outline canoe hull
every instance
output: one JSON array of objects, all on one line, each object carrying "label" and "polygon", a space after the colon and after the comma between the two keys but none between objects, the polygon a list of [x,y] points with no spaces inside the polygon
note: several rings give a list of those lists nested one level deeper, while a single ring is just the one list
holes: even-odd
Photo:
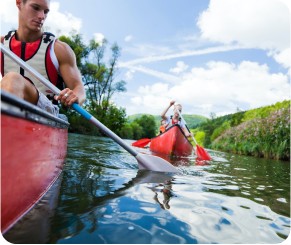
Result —
[{"label": "canoe hull", "polygon": [[[37,203],[59,176],[62,170],[67,151],[68,131],[68,124],[61,120],[55,119],[43,112],[39,113],[39,111],[33,107],[24,103],[24,108],[21,101],[8,96],[10,101],[5,101],[5,96],[1,94],[2,105],[1,112],[1,229],[3,234],[10,228]],[[21,116],[29,114],[29,118]],[[26,111],[23,115],[20,111]]]},{"label": "canoe hull", "polygon": [[192,145],[184,134],[180,126],[178,125],[174,125],[168,129],[163,133],[151,139],[150,148],[151,151],[164,154],[171,156],[187,156],[191,154],[193,149]]}]

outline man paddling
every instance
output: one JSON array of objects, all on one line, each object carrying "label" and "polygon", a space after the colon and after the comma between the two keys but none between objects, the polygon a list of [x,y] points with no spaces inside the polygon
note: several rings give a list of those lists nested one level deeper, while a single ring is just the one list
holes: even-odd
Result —
[{"label": "man paddling", "polygon": [[[173,105],[175,104],[175,101],[171,101],[168,107],[162,112],[161,116],[164,121],[165,119],[168,126],[168,128],[175,124],[178,124],[182,129],[186,137],[191,137],[191,133],[187,130],[186,126],[182,120],[181,120],[179,116],[179,111],[181,114],[182,110],[182,106],[181,104]],[[167,118],[166,114],[171,106],[172,106],[174,105],[174,107],[173,112],[174,112],[172,116],[168,117]]]},{"label": "man paddling", "polygon": [[43,32],[42,28],[50,9],[50,0],[16,0],[16,5],[18,9],[18,30],[12,31],[0,39],[2,43],[25,61],[32,66],[42,75],[55,85],[59,87],[61,91],[58,95],[54,95],[53,92],[48,89],[33,76],[20,67],[13,61],[1,54],[1,73],[2,77],[1,84],[1,89],[11,93],[27,101],[56,116],[59,116],[59,107],[52,102],[56,100],[66,106],[70,106],[75,102],[81,105],[85,100],[86,96],[80,73],[77,67],[75,54],[67,44],[56,39],[52,33]]}]

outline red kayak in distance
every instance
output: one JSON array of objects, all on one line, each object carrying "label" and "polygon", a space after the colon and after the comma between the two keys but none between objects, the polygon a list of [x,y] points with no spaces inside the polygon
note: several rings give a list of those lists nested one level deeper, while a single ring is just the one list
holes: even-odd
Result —
[{"label": "red kayak in distance", "polygon": [[169,128],[163,133],[151,139],[150,144],[150,150],[153,152],[165,154],[171,156],[187,156],[192,154],[193,146],[187,138],[178,124],[175,124]]}]

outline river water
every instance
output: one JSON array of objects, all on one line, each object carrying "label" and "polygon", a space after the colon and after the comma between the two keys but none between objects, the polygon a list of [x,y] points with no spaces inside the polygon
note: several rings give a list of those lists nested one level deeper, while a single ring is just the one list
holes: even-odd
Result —
[{"label": "river water", "polygon": [[[48,231],[41,242],[52,243],[88,244],[93,243],[125,243],[129,244],[162,243],[280,243],[288,237],[290,230],[290,163],[229,154],[208,150],[213,160],[207,163],[195,161],[195,157],[168,160],[178,166],[179,174],[169,174],[138,170],[137,160],[109,138],[69,134],[68,154],[56,205],[47,222]],[[27,234],[21,234],[29,240],[32,236]],[[149,149],[137,149],[149,154]],[[39,233],[37,229],[45,229],[39,226],[33,230]]]}]

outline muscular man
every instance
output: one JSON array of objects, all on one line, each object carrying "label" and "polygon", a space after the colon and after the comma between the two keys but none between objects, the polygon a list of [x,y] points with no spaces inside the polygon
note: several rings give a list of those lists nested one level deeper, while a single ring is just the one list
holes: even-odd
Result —
[{"label": "muscular man", "polygon": [[[67,107],[76,102],[81,105],[85,100],[85,92],[80,73],[77,67],[75,54],[67,44],[56,39],[52,33],[43,32],[42,28],[49,11],[50,0],[16,0],[16,5],[18,9],[18,29],[14,31],[10,31],[6,36],[1,37],[1,42],[18,56],[29,64],[52,83],[61,89],[60,95],[56,95],[30,74],[20,67],[8,57],[1,53],[1,72],[2,76],[1,85],[1,89],[13,94],[29,102],[38,106],[42,109],[58,117],[59,109],[52,101],[58,100]],[[65,87],[61,88],[64,82]]]}]

